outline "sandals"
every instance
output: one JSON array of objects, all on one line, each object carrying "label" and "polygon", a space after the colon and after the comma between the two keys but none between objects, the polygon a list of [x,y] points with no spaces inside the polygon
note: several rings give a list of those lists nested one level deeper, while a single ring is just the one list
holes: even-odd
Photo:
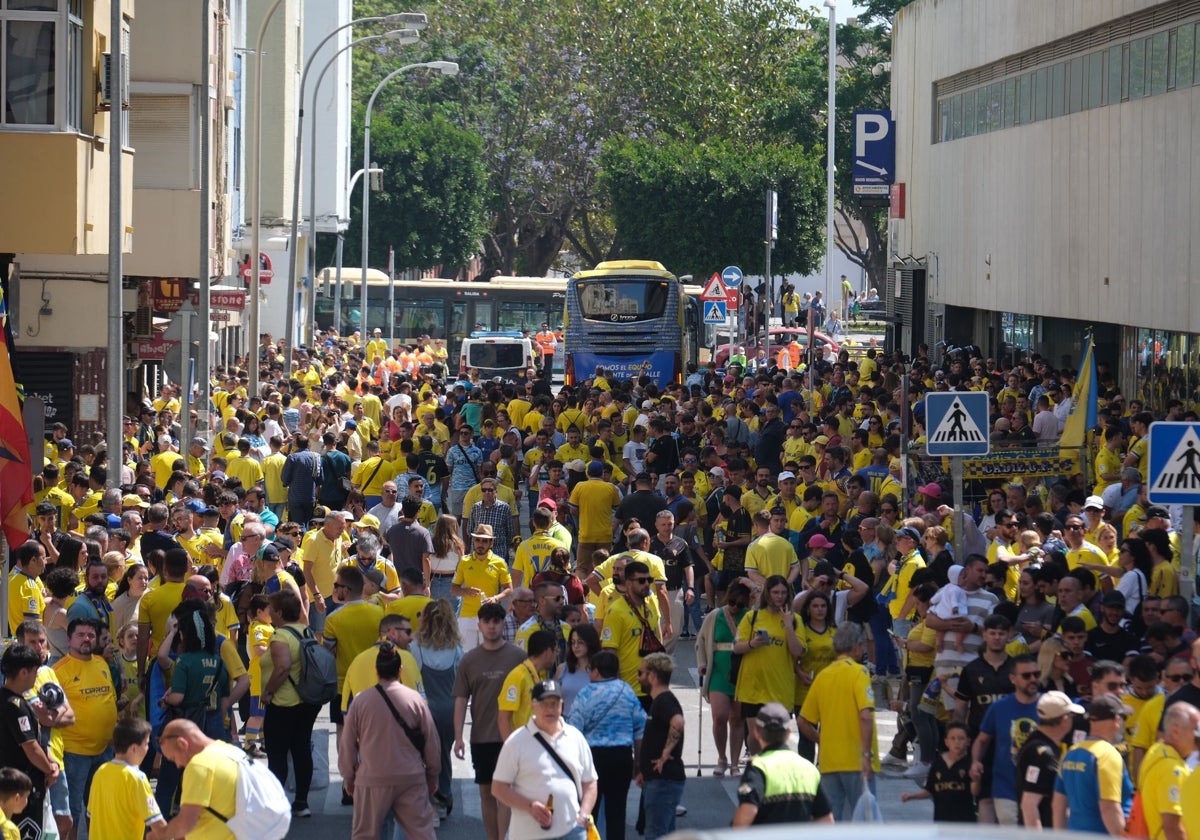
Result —
[{"label": "sandals", "polygon": [[717,763],[713,771],[713,777],[724,777],[728,769],[728,764],[725,759],[721,759]]}]

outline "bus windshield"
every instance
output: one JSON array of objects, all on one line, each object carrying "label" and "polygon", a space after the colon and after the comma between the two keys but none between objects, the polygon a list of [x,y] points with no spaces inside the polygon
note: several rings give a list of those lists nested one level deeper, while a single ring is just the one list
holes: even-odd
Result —
[{"label": "bus windshield", "polygon": [[579,282],[576,289],[581,315],[585,320],[627,323],[658,319],[663,315],[667,307],[671,286],[666,280],[631,278],[612,279],[605,278]]}]

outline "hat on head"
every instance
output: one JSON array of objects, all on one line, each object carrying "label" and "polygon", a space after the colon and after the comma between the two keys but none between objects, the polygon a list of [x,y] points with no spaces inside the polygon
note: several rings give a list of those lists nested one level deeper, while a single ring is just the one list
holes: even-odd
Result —
[{"label": "hat on head", "polygon": [[919,542],[921,538],[920,534],[914,527],[906,526],[899,529],[896,533],[896,537],[907,537],[917,542]]},{"label": "hat on head", "polygon": [[935,482],[930,482],[926,484],[918,486],[917,492],[929,498],[940,500],[942,496],[942,488]]},{"label": "hat on head", "polygon": [[353,527],[360,528],[372,528],[379,530],[381,526],[380,520],[375,516],[371,514],[365,514],[357,521],[353,522]]},{"label": "hat on head", "polygon": [[586,470],[589,477],[598,477],[602,475],[603,469],[603,464],[597,461],[592,461],[587,466]]},{"label": "hat on head", "polygon": [[554,499],[544,498],[537,501],[537,507],[547,509],[553,511],[557,511],[557,505]]},{"label": "hat on head", "polygon": [[[159,445],[163,445],[170,446],[173,441],[170,435],[164,434],[158,437],[157,441]],[[63,442],[60,442],[60,447],[61,447]]]},{"label": "hat on head", "polygon": [[1104,594],[1101,603],[1102,607],[1117,607],[1124,608],[1127,602],[1125,596],[1121,591],[1113,590]]},{"label": "hat on head", "polygon": [[532,700],[536,702],[552,697],[556,697],[560,699],[563,697],[562,690],[558,682],[552,679],[546,679],[534,685],[531,692]]},{"label": "hat on head", "polygon": [[476,538],[494,540],[495,539],[493,528],[490,524],[480,524],[476,526],[476,530],[469,535],[473,538]]},{"label": "hat on head", "polygon": [[565,469],[570,472],[585,472],[587,467],[582,459],[574,459],[565,463],[564,468]]},{"label": "hat on head", "polygon": [[1103,510],[1104,506],[1103,500],[1100,496],[1094,495],[1086,497],[1083,507],[1085,509],[1096,509]]},{"label": "hat on head", "polygon": [[723,479],[726,475],[725,470],[721,467],[717,466],[708,470],[708,475]]},{"label": "hat on head", "polygon": [[1069,713],[1074,714],[1083,714],[1086,710],[1080,705],[1075,703],[1063,692],[1055,690],[1044,693],[1037,702],[1037,716],[1043,720],[1051,720],[1063,717]]},{"label": "hat on head", "polygon": [[199,446],[202,450],[207,451],[209,450],[209,446],[208,442],[205,438],[201,437],[195,437],[191,442],[192,445]]},{"label": "hat on head", "polygon": [[73,443],[69,438],[65,438],[57,442],[57,446],[59,450],[71,449],[75,448]]},{"label": "hat on head", "polygon": [[184,503],[184,507],[194,514],[202,514],[206,507],[207,507],[205,503],[199,499],[191,499]]},{"label": "hat on head", "polygon": [[812,442],[815,445],[819,445],[826,446],[829,444],[830,440],[828,436],[822,434],[815,437]]},{"label": "hat on head", "polygon": [[364,579],[370,581],[376,586],[382,590],[386,587],[386,578],[383,572],[375,567],[363,572]]},{"label": "hat on head", "polygon": [[127,494],[122,497],[121,504],[123,508],[134,507],[145,509],[150,507],[149,503],[136,494]]},{"label": "hat on head", "polygon": [[1089,720],[1110,720],[1120,716],[1128,716],[1134,711],[1118,697],[1111,694],[1103,694],[1093,699],[1087,706],[1086,713]]},{"label": "hat on head", "polygon": [[344,427],[348,429],[357,429],[357,421],[353,419],[348,419],[350,420],[345,421]]},{"label": "hat on head", "polygon": [[964,569],[963,565],[955,564],[950,566],[947,572],[947,578],[949,583],[953,585],[959,585],[960,578]]},{"label": "hat on head", "polygon": [[834,547],[836,545],[821,533],[816,533],[809,538],[807,545],[810,548],[823,548],[825,549]]},{"label": "hat on head", "polygon": [[790,729],[791,715],[783,705],[777,702],[769,702],[761,707],[758,712],[755,721],[760,729],[779,731],[786,731]]},{"label": "hat on head", "polygon": [[1170,515],[1168,510],[1166,507],[1159,505],[1150,505],[1146,510],[1146,518],[1158,518],[1169,519]]},{"label": "hat on head", "polygon": [[644,410],[649,410],[653,409],[654,405],[652,400],[646,399],[641,404],[641,408]]},{"label": "hat on head", "polygon": [[780,483],[786,480],[795,480],[796,476],[793,472],[786,470],[779,473],[777,477],[777,483]]}]

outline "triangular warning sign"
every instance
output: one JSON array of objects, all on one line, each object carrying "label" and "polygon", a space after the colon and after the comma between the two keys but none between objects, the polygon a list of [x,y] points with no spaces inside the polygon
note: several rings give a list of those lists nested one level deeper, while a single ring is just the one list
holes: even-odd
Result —
[{"label": "triangular warning sign", "polygon": [[1189,426],[1162,467],[1162,471],[1153,482],[1150,489],[1151,493],[1162,491],[1187,492],[1200,492],[1200,440],[1194,428]]},{"label": "triangular warning sign", "polygon": [[964,407],[960,399],[955,398],[950,409],[943,417],[929,437],[930,442],[939,444],[954,443],[980,443],[986,441],[986,436],[981,430]]},{"label": "triangular warning sign", "polygon": [[724,320],[727,316],[720,305],[719,301],[710,301],[705,304],[705,321],[717,321]]},{"label": "triangular warning sign", "polygon": [[719,275],[714,273],[705,287],[701,296],[702,300],[725,300],[727,296],[726,286],[722,283]]}]

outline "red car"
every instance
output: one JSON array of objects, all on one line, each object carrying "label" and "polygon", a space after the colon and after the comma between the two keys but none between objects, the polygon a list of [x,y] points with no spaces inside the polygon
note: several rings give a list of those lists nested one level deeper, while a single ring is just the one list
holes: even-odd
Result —
[{"label": "red car", "polygon": [[[794,340],[798,342],[802,348],[806,347],[808,342],[808,334],[805,328],[771,328],[770,333],[770,353],[773,358],[781,345],[789,344]],[[818,330],[813,335],[815,347],[823,356],[826,345],[830,345],[835,355],[840,351],[840,345],[825,333]],[[714,357],[718,367],[724,367],[729,356],[729,344],[722,344],[717,346],[717,351]],[[758,341],[761,335],[738,346],[744,346],[747,360],[752,360],[757,357]]]}]

